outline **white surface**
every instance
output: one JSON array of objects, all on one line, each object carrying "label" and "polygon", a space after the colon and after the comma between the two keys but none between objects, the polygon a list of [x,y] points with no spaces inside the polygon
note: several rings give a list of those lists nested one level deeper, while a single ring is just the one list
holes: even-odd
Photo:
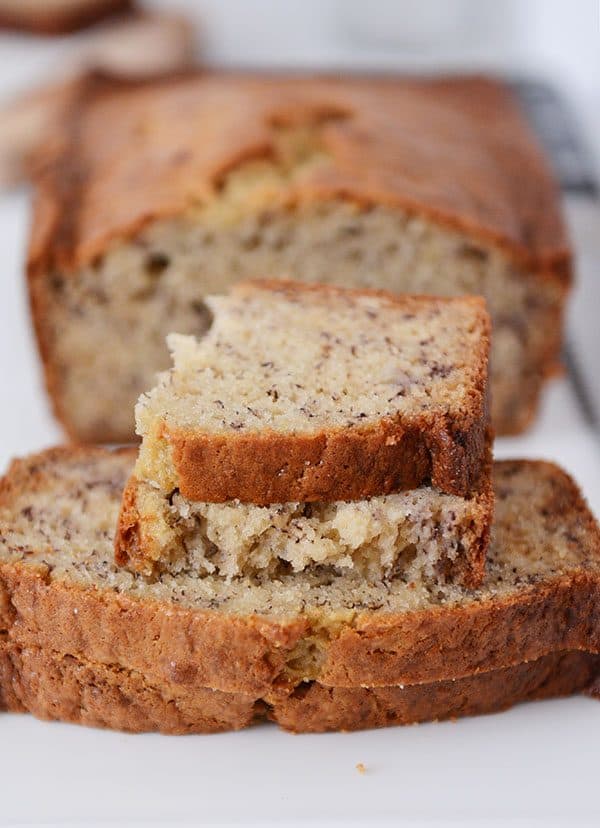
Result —
[{"label": "white surface", "polygon": [[[516,819],[548,825],[598,825],[600,814],[596,791],[598,740],[600,736],[598,701],[570,699],[523,705],[503,714],[445,723],[350,734],[291,736],[267,725],[233,734],[185,737],[129,736],[59,724],[45,724],[24,716],[4,716],[0,722],[1,818],[8,822],[29,821],[75,823],[162,823],[271,825],[279,824],[397,825],[402,817],[410,821],[484,825]],[[364,776],[354,766],[360,761],[367,767]]]},{"label": "white surface", "polygon": [[[63,824],[200,823],[204,824],[369,825],[398,824],[400,817],[413,824],[497,824],[516,819],[548,825],[599,825],[600,805],[597,795],[597,753],[600,740],[600,708],[595,701],[577,698],[521,706],[507,713],[451,723],[350,734],[291,737],[266,724],[242,733],[192,737],[130,736],[38,721],[26,716],[0,715],[0,825],[28,823]],[[59,440],[59,433],[48,412],[30,332],[21,269],[27,222],[26,199],[21,195],[0,200],[0,244],[3,273],[0,282],[0,367],[4,399],[0,411],[0,463],[4,466],[10,456],[35,450]],[[538,456],[559,461],[578,479],[596,512],[600,513],[600,460],[597,442],[584,422],[567,380],[554,383],[547,393],[539,423],[526,437],[498,441],[498,456]],[[360,761],[368,768],[363,777],[355,768]]]}]

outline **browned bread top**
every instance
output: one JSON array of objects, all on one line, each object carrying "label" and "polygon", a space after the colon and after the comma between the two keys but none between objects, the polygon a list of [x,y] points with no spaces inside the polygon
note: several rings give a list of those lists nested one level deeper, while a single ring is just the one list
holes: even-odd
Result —
[{"label": "browned bread top", "polygon": [[287,683],[311,679],[334,687],[381,686],[453,679],[514,665],[565,649],[600,652],[600,532],[575,483],[553,464],[527,461],[501,462],[494,467],[497,505],[485,583],[477,590],[393,579],[383,585],[366,584],[362,578],[339,577],[328,583],[294,574],[272,583],[242,579],[225,585],[221,579],[180,575],[151,583],[113,565],[113,536],[123,485],[134,461],[134,451],[112,453],[99,449],[55,449],[14,463],[0,485],[0,630],[7,646],[36,647],[137,671],[168,684],[261,694]]},{"label": "browned bread top", "polygon": [[[509,256],[540,274],[568,278],[569,256],[557,188],[537,142],[505,85],[485,77],[423,78],[349,78],[198,74],[152,84],[126,84],[91,78],[82,85],[64,122],[56,154],[40,176],[30,252],[31,273],[59,267],[67,272],[94,260],[113,240],[131,236],[149,221],[212,203],[226,182],[228,173],[245,162],[272,161],[282,174],[275,193],[266,176],[263,187],[253,188],[253,202],[264,207],[335,198],[348,199],[367,206],[377,204],[400,207],[504,248]],[[302,138],[289,144],[279,139],[291,133]]]},{"label": "browned bread top", "polygon": [[174,367],[160,376],[155,388],[142,396],[136,408],[137,433],[143,437],[135,474],[168,495],[176,489],[192,501],[223,502],[236,499],[253,504],[353,500],[409,489],[430,482],[443,492],[466,496],[477,484],[488,457],[487,379],[490,324],[483,300],[475,297],[447,298],[419,297],[280,281],[254,281],[236,284],[227,296],[206,299],[213,313],[213,324],[204,338],[170,336]]}]

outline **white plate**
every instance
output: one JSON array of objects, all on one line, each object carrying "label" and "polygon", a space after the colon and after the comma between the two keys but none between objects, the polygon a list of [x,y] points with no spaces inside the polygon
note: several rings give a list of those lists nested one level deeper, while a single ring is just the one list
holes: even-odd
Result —
[{"label": "white plate", "polygon": [[[28,716],[0,715],[0,824],[121,825],[135,822],[158,824],[353,825],[416,824],[488,824],[599,825],[600,803],[597,793],[600,705],[583,697],[520,706],[506,713],[448,723],[351,734],[290,736],[267,724],[234,734],[189,737],[133,736],[37,721]],[[0,245],[3,274],[0,280],[0,370],[3,398],[0,408],[0,461],[54,443],[60,435],[48,412],[29,329],[21,267],[26,225],[25,197],[15,196],[0,201]],[[579,480],[596,511],[600,513],[600,465],[596,441],[584,423],[566,379],[550,388],[539,424],[525,437],[498,442],[498,456],[538,456],[558,460]],[[367,767],[363,776],[355,768],[359,762]]]}]

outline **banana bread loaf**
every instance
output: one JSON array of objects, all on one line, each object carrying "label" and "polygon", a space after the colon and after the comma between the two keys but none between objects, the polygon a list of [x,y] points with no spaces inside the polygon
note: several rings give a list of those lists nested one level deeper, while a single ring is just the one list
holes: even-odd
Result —
[{"label": "banana bread loaf", "polygon": [[39,169],[28,266],[33,316],[54,409],[72,437],[89,441],[129,441],[133,435],[133,402],[152,385],[155,372],[168,366],[167,333],[200,334],[211,322],[204,295],[222,292],[238,279],[268,276],[435,295],[475,294],[486,297],[493,321],[492,354],[493,420],[499,433],[521,432],[533,417],[544,378],[556,369],[561,339],[563,305],[570,278],[570,258],[556,187],[539,147],[507,89],[497,81],[481,78],[428,79],[259,77],[205,73],[151,84],[118,84],[91,78],[74,94],[69,116]]}]

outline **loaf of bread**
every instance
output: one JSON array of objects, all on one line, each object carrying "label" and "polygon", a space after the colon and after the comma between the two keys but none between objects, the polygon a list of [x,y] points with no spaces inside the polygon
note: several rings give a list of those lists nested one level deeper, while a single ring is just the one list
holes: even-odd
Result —
[{"label": "loaf of bread", "polygon": [[0,0],[0,28],[13,28],[39,34],[58,35],[79,29],[117,12],[123,12],[133,8],[133,0]]},{"label": "loaf of bread", "polygon": [[35,648],[5,647],[0,643],[0,711],[29,712],[40,718],[133,732],[157,731],[168,734],[211,733],[240,729],[266,719],[294,732],[346,731],[417,723],[500,711],[520,702],[567,695],[588,690],[600,673],[600,657],[576,652],[552,654],[531,662],[455,680],[408,686],[365,688],[330,688],[314,682],[302,683],[292,690],[285,688],[271,691],[265,698],[176,683],[162,683],[116,665],[91,663],[83,659]]},{"label": "loaf of bread", "polygon": [[472,586],[481,583],[492,513],[486,398],[489,321],[481,299],[413,297],[278,281],[239,283],[228,296],[206,299],[214,320],[205,338],[171,335],[174,367],[160,378],[157,387],[141,397],[137,410],[138,433],[143,437],[136,469],[125,495],[116,547],[117,561],[149,575],[161,570],[209,572],[228,577],[314,569],[331,573],[354,570],[374,580],[400,575],[452,578]]},{"label": "loaf of bread", "polygon": [[79,662],[138,673],[153,687],[206,688],[265,699],[285,687],[289,692],[313,682],[332,688],[387,687],[453,680],[534,661],[555,652],[600,652],[600,530],[572,480],[553,464],[525,460],[495,464],[496,512],[485,583],[477,590],[396,579],[376,585],[353,573],[328,579],[297,572],[272,579],[242,578],[231,581],[181,572],[176,576],[165,574],[153,582],[114,565],[113,554],[114,531],[124,483],[133,465],[135,452],[72,448],[52,450],[14,463],[0,485],[0,637],[4,647],[66,655]]},{"label": "loaf of bread", "polygon": [[169,332],[200,335],[211,320],[204,296],[225,291],[234,281],[258,276],[440,295],[484,295],[493,320],[492,354],[493,422],[500,433],[520,432],[533,418],[544,378],[555,370],[560,350],[563,306],[570,279],[570,257],[555,184],[540,150],[510,94],[501,83],[481,78],[425,79],[259,77],[205,73],[151,84],[117,84],[91,78],[74,94],[70,114],[39,171],[28,266],[33,316],[54,409],[72,437],[86,441],[129,441],[133,435],[133,405],[140,393],[153,385],[155,372],[168,366],[165,338]]}]

